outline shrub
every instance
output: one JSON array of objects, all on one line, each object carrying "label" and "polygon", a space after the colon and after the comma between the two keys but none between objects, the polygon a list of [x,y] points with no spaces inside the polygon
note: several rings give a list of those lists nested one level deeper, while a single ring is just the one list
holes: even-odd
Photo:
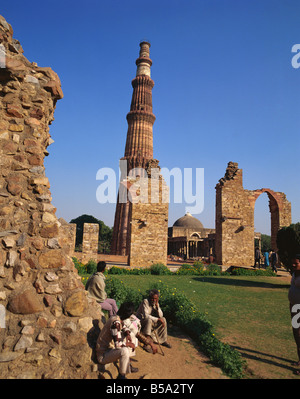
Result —
[{"label": "shrub", "polygon": [[209,264],[206,269],[208,271],[209,275],[221,275],[222,271],[222,270],[221,266],[220,266],[216,264]]},{"label": "shrub", "polygon": [[262,269],[252,270],[241,268],[235,268],[231,271],[231,275],[236,276],[276,276],[276,273],[273,272],[270,266],[265,269]]},{"label": "shrub", "polygon": [[173,273],[168,269],[168,267],[161,263],[156,263],[158,264],[154,264],[150,267],[150,271],[152,275],[168,275]]},{"label": "shrub", "polygon": [[229,275],[229,273],[227,272],[222,272],[222,267],[215,264],[211,264],[209,265],[205,268],[203,264],[200,262],[196,262],[192,265],[186,264],[184,264],[179,268],[175,274],[180,275],[199,275],[203,276],[220,275]]},{"label": "shrub", "polygon": [[107,277],[106,280],[106,292],[108,297],[115,299],[115,301],[119,304],[120,304],[126,301],[127,292],[126,288],[121,280],[111,277]]},{"label": "shrub", "polygon": [[197,271],[202,272],[204,269],[204,265],[201,261],[198,261],[194,262],[193,266]]},{"label": "shrub", "polygon": [[190,268],[194,269],[193,265],[187,264],[182,264],[181,269],[192,269]]},{"label": "shrub", "polygon": [[243,369],[245,362],[242,358],[240,353],[232,348],[227,344],[223,343],[216,338],[214,333],[209,332],[211,331],[206,331],[199,337],[199,341],[200,346],[204,352],[211,360],[215,364],[221,367],[225,374],[233,378],[242,378],[243,374]]},{"label": "shrub", "polygon": [[152,271],[148,268],[136,268],[128,269],[130,268],[112,266],[107,272],[108,274],[117,275],[141,275],[150,274],[151,272]]},{"label": "shrub", "polygon": [[109,269],[108,270],[108,274],[116,275],[127,274],[128,274],[127,271],[128,269],[118,267],[114,266],[113,266]]},{"label": "shrub", "polygon": [[97,272],[97,265],[96,261],[92,260],[89,260],[85,267],[86,267],[86,272],[89,274],[95,274],[93,273]]},{"label": "shrub", "polygon": [[75,268],[77,269],[79,275],[82,275],[87,274],[86,268],[85,265],[78,261],[79,260],[75,257],[72,258]]},{"label": "shrub", "polygon": [[130,270],[130,274],[135,275],[144,275],[151,274],[151,272],[150,268],[134,268]]},{"label": "shrub", "polygon": [[177,271],[176,274],[181,275],[194,275],[199,274],[199,271],[192,265],[187,264],[183,264]]},{"label": "shrub", "polygon": [[114,298],[119,306],[124,302],[129,301],[133,302],[136,308],[139,304],[140,304],[143,299],[143,297],[140,291],[132,289],[124,285],[124,283],[120,280],[114,277],[110,276],[106,278],[106,292],[108,297],[113,298]]},{"label": "shrub", "polygon": [[134,289],[126,288],[126,295],[125,300],[128,302],[133,302],[135,306],[136,310],[144,298],[143,297],[142,293],[138,290]]}]

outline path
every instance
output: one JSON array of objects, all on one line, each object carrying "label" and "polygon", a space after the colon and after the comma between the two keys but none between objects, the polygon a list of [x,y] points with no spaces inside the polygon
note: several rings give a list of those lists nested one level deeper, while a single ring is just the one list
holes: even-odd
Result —
[{"label": "path", "polygon": [[158,353],[154,355],[146,352],[140,346],[136,351],[136,355],[132,364],[140,370],[136,373],[128,374],[128,379],[211,379],[223,379],[228,378],[223,373],[221,369],[213,366],[207,357],[202,354],[188,336],[184,334],[175,326],[169,329],[169,341],[172,346],[171,350],[162,346],[164,356],[158,347]]}]

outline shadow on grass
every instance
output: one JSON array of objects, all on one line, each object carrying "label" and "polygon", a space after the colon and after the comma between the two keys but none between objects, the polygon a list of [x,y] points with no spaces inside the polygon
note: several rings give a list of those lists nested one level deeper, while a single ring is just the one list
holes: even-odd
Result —
[{"label": "shadow on grass", "polygon": [[[298,369],[292,366],[292,364],[293,360],[284,358],[266,353],[246,348],[240,347],[241,346],[229,345],[234,349],[238,350],[245,359],[249,359],[270,365],[272,365],[293,372]],[[284,364],[284,362],[288,363],[289,364]]]},{"label": "shadow on grass", "polygon": [[[299,369],[291,364],[296,360],[289,359],[271,354],[247,348],[236,345],[230,344],[230,347],[240,352],[242,356],[245,360],[252,360],[270,366],[274,366],[290,372],[295,375],[295,371]],[[175,338],[184,339],[188,339],[189,343],[196,349],[201,353],[201,348],[185,333],[178,327],[174,325],[170,325],[170,329],[168,331],[169,335]],[[255,369],[247,367],[248,373],[252,375],[252,378],[262,378],[256,375]],[[204,363],[212,364],[209,359]]]},{"label": "shadow on grass", "polygon": [[275,289],[289,289],[290,285],[291,284],[276,284],[259,281],[248,280],[244,279],[238,279],[230,277],[220,277],[216,276],[214,277],[206,276],[202,276],[200,277],[193,277],[192,279],[196,281],[209,283],[223,285],[228,285],[242,287],[247,287]]}]

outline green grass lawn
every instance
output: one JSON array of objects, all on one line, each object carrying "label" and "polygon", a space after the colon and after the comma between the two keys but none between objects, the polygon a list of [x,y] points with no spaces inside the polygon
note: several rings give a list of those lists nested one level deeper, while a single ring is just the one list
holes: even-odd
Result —
[{"label": "green grass lawn", "polygon": [[125,284],[146,293],[153,283],[160,280],[169,286],[185,294],[196,306],[201,312],[205,312],[212,323],[220,340],[228,343],[241,352],[248,365],[247,378],[298,378],[293,373],[294,368],[290,366],[291,361],[297,360],[296,349],[292,334],[287,295],[290,283],[288,278],[254,276],[165,276],[147,275],[143,276],[127,275],[113,275]]}]

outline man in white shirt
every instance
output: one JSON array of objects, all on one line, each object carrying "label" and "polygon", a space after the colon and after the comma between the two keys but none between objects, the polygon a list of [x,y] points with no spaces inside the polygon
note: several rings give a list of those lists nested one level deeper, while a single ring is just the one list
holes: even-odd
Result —
[{"label": "man in white shirt", "polygon": [[[143,300],[138,309],[136,315],[141,321],[141,332],[147,336],[152,338],[153,341],[166,347],[171,349],[171,345],[167,342],[167,322],[163,315],[162,311],[159,304],[159,294],[158,290],[154,289],[150,291],[148,298]],[[148,352],[152,352],[152,349],[148,345],[143,348]]]},{"label": "man in white shirt", "polygon": [[146,337],[140,333],[140,327],[139,320],[136,319],[134,315],[134,304],[131,302],[125,302],[120,307],[117,314],[110,317],[103,327],[97,340],[96,349],[97,359],[99,363],[104,365],[109,363],[113,363],[119,360],[119,374],[117,379],[126,379],[126,374],[139,371],[130,364],[130,358],[135,355],[135,349],[138,345],[137,340],[146,345],[150,345],[154,354],[158,351],[153,343]]}]

